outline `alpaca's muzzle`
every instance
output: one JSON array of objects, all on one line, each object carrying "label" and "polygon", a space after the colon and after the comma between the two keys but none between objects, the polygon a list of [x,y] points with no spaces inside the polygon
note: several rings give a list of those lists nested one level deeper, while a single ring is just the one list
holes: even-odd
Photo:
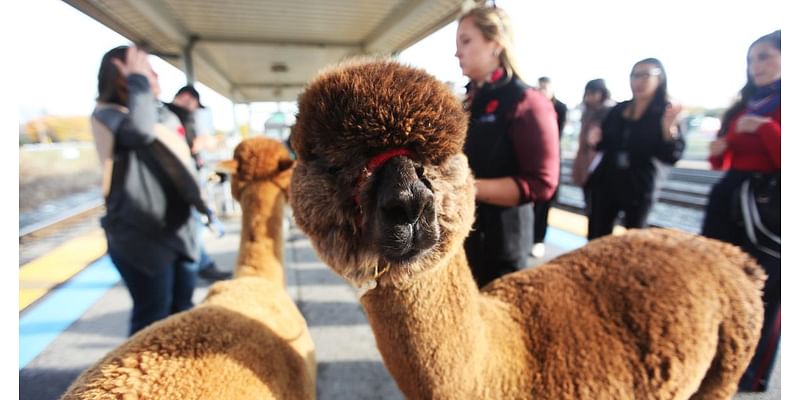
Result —
[{"label": "alpaca's muzzle", "polygon": [[439,233],[434,204],[434,194],[425,179],[423,170],[407,157],[402,156],[389,159],[376,173],[375,221],[378,245],[380,253],[390,261],[397,262],[408,261],[434,246],[439,238]]}]

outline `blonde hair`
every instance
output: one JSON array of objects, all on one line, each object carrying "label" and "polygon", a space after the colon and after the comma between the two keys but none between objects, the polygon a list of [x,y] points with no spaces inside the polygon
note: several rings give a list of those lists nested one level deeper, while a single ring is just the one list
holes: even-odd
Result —
[{"label": "blonde hair", "polygon": [[514,42],[512,29],[508,15],[504,10],[494,7],[476,7],[469,10],[459,18],[459,24],[463,22],[466,18],[471,18],[476,27],[480,30],[484,38],[489,41],[495,41],[503,48],[499,55],[500,61],[503,66],[510,70],[511,74],[522,80],[516,56],[514,52]]}]

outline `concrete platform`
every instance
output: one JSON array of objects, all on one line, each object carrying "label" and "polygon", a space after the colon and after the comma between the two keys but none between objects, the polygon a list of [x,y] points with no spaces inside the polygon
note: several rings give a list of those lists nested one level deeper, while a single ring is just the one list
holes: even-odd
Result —
[{"label": "concrete platform", "polygon": [[[288,289],[307,321],[315,344],[318,364],[318,396],[319,400],[348,399],[403,399],[402,395],[384,366],[355,290],[319,261],[308,239],[287,220],[285,250]],[[119,282],[108,290],[74,322],[19,371],[20,399],[56,399],[81,372],[110,350],[124,341],[131,301],[124,286]],[[224,220],[228,233],[222,238],[206,237],[206,249],[222,270],[232,270],[238,250],[240,227],[238,217]],[[546,256],[541,259],[529,259],[530,265],[534,266],[582,244],[581,238],[560,229],[552,228],[548,234]],[[765,394],[738,394],[736,400],[780,399],[780,358],[772,379],[770,391]],[[207,293],[208,283],[200,279],[194,298],[199,303]],[[36,311],[38,303],[23,312],[21,316]]]}]

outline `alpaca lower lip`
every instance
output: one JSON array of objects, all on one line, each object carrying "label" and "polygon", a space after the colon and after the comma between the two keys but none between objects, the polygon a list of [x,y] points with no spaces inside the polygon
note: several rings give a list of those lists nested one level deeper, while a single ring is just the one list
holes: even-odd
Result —
[{"label": "alpaca lower lip", "polygon": [[410,224],[396,227],[387,235],[392,239],[383,242],[381,247],[383,256],[388,260],[394,262],[407,262],[412,260],[422,253],[432,248],[438,238],[438,234],[434,232],[428,232],[420,228],[419,224]]},{"label": "alpaca lower lip", "polygon": [[383,255],[388,258],[397,259],[402,258],[414,248],[414,234],[415,230],[413,224],[406,224],[394,227],[385,233],[385,238],[382,242],[381,246]]},{"label": "alpaca lower lip", "polygon": [[411,248],[406,252],[402,254],[385,254],[384,257],[387,261],[394,263],[406,263],[416,258],[423,251],[415,248]]}]

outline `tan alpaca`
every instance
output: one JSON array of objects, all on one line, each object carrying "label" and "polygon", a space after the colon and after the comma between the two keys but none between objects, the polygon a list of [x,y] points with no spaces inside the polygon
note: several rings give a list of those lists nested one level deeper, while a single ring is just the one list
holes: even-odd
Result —
[{"label": "tan alpaca", "polygon": [[290,184],[293,161],[289,156],[288,152],[280,142],[265,138],[255,138],[245,141],[249,145],[237,147],[234,157],[236,173],[232,175],[231,187],[233,196],[242,206],[242,226],[236,272],[236,276],[261,276],[277,283],[285,284],[283,248],[283,210],[286,200],[285,192]]},{"label": "tan alpaca", "polygon": [[765,275],[752,259],[733,246],[678,231],[644,230],[598,240],[540,267],[506,276],[478,291],[467,264],[462,244],[471,226],[474,212],[474,184],[462,149],[468,120],[459,103],[444,85],[422,71],[388,61],[352,63],[326,71],[310,83],[301,98],[291,146],[300,154],[292,180],[290,200],[298,226],[307,233],[321,258],[336,272],[360,287],[375,279],[378,285],[361,298],[385,363],[406,397],[413,399],[725,399],[734,396],[739,378],[754,351],[762,318],[760,291]]},{"label": "tan alpaca", "polygon": [[103,398],[160,399],[315,399],[316,368],[313,344],[304,319],[284,288],[282,265],[282,219],[285,194],[290,179],[292,162],[285,148],[278,141],[262,138],[243,141],[235,150],[235,193],[241,204],[244,214],[239,258],[234,279],[215,283],[202,303],[195,308],[172,316],[147,327],[129,339],[79,376],[64,395],[62,399],[99,399]]}]

